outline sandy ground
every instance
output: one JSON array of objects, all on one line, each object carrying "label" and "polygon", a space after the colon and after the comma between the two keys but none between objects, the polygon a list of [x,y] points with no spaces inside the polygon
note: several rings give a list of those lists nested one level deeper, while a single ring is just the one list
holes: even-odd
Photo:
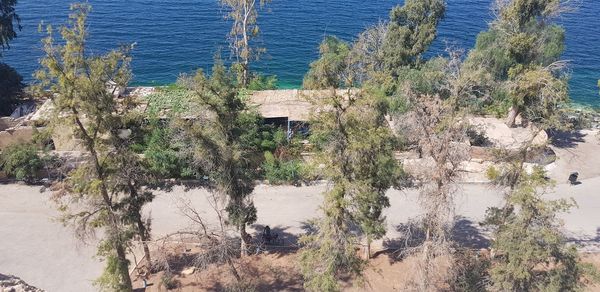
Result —
[{"label": "sandy ground", "polygon": [[[94,244],[85,245],[74,239],[72,231],[52,219],[56,216],[55,206],[48,200],[50,193],[39,193],[39,187],[19,185],[0,185],[0,273],[16,275],[32,285],[51,291],[94,291],[91,281],[101,275],[102,263],[93,258],[95,251]],[[600,163],[600,143],[595,133],[583,133],[579,138],[571,139],[555,149],[560,159],[551,168],[550,175],[559,182],[554,192],[548,195],[549,198],[574,198],[580,207],[563,216],[566,231],[585,251],[600,252]],[[258,212],[257,230],[263,225],[270,225],[274,231],[291,240],[303,232],[307,220],[319,215],[320,193],[327,188],[326,183],[307,187],[291,187],[257,186],[254,199]],[[186,191],[183,187],[177,187],[169,193],[161,192],[145,211],[153,218],[153,233],[155,237],[184,228],[190,223],[181,213],[178,207],[182,198],[189,198],[193,205],[212,223],[216,222],[214,212],[206,200],[207,193],[203,190]],[[484,216],[486,209],[491,206],[498,206],[502,200],[501,192],[486,185],[471,184],[460,186],[456,200],[456,214],[462,218],[458,223],[457,239],[471,242],[475,245],[485,244],[486,238],[480,234],[478,223]],[[386,212],[388,227],[388,240],[396,239],[400,233],[398,229],[411,218],[419,217],[418,190],[399,191],[392,190],[388,193],[392,205]],[[582,179],[580,186],[570,186],[562,183],[570,171],[580,171]]]}]

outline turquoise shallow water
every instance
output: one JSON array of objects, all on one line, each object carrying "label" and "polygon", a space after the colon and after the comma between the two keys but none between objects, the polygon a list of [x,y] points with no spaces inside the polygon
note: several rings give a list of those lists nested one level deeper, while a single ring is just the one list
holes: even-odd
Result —
[{"label": "turquoise shallow water", "polygon": [[[199,68],[209,68],[215,52],[220,49],[227,51],[226,35],[229,28],[227,23],[223,21],[223,12],[216,0],[88,0],[95,7],[89,23],[91,36],[90,46],[96,52],[102,52],[121,43],[138,43],[134,52],[134,83],[140,85],[165,84],[174,82],[181,72],[191,72]],[[260,19],[263,36],[261,41],[269,53],[256,67],[262,73],[278,75],[281,88],[298,87],[311,61],[316,58],[318,45],[323,36],[331,34],[350,40],[366,27],[386,18],[391,7],[404,1],[377,0],[273,0],[268,12],[262,14]],[[576,12],[566,15],[560,20],[567,28],[567,49],[564,58],[570,61],[571,79],[570,85],[572,98],[577,103],[600,106],[597,82],[600,76],[600,0],[580,0],[579,8]],[[41,54],[39,40],[43,35],[37,32],[39,22],[61,24],[68,13],[69,0],[20,0],[17,8],[22,18],[23,30],[3,59],[28,79],[37,67],[37,61]],[[448,0],[447,16],[440,27],[439,36],[429,55],[443,54],[447,45],[467,49],[473,46],[477,33],[485,28],[492,17],[489,8],[492,0]]]}]

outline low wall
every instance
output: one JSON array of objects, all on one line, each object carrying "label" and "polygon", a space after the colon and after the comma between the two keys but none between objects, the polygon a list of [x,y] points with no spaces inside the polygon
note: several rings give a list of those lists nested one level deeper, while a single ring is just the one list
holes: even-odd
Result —
[{"label": "low wall", "polygon": [[28,143],[32,139],[34,131],[32,127],[22,126],[24,127],[18,127],[7,130],[0,132],[0,151],[5,149],[10,146],[16,144]]}]

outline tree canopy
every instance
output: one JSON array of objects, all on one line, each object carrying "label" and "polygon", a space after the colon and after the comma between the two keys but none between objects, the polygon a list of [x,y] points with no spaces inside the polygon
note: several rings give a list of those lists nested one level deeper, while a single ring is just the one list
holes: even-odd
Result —
[{"label": "tree canopy", "polygon": [[[0,47],[4,50],[9,48],[9,42],[17,37],[17,31],[21,29],[20,18],[15,10],[18,0],[0,0]],[[1,57],[1,51],[0,54]]]},{"label": "tree canopy", "polygon": [[497,1],[496,6],[497,19],[492,22],[488,30],[479,34],[474,49],[470,51],[468,58],[465,62],[464,69],[479,73],[481,77],[479,81],[480,89],[487,90],[486,98],[492,103],[503,104],[506,109],[511,108],[507,122],[510,126],[514,125],[516,117],[520,114],[533,122],[540,119],[539,114],[551,115],[555,113],[558,104],[568,101],[568,90],[566,77],[562,74],[565,64],[560,62],[560,57],[564,49],[564,29],[552,21],[564,10],[563,3],[558,0],[515,0],[513,1]]},{"label": "tree canopy", "polygon": [[141,239],[148,262],[150,256],[146,243],[149,239],[149,222],[142,218],[141,210],[145,203],[153,200],[153,194],[141,187],[151,185],[143,160],[131,150],[132,139],[122,133],[135,124],[136,115],[130,110],[135,107],[130,99],[115,99],[115,93],[118,88],[126,86],[131,78],[130,61],[130,47],[125,46],[102,55],[91,55],[87,53],[87,19],[92,7],[87,4],[72,4],[68,23],[60,28],[60,42],[55,41],[53,26],[47,26],[48,36],[42,40],[45,55],[41,60],[41,69],[35,73],[37,92],[42,95],[49,94],[55,108],[51,127],[67,130],[82,141],[86,159],[67,175],[66,179],[56,183],[54,200],[58,203],[64,224],[74,225],[78,237],[85,240],[98,229],[103,231],[97,254],[106,261],[104,273],[96,282],[100,289],[114,291],[133,291],[129,272],[128,248],[134,239]]},{"label": "tree canopy", "polygon": [[446,7],[444,0],[406,0],[404,5],[393,8],[390,14],[390,19],[387,36],[383,47],[384,65],[385,70],[394,76],[399,77],[402,73],[398,71],[407,66],[417,64],[421,61],[422,55],[429,47],[434,40],[437,34],[437,25],[444,16]]}]

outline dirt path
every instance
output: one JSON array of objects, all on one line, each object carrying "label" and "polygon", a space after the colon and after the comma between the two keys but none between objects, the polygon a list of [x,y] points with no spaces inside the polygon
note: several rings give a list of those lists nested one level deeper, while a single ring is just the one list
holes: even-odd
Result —
[{"label": "dirt path", "polygon": [[[19,185],[0,185],[0,272],[19,276],[30,284],[52,291],[93,291],[92,282],[101,272],[102,264],[93,258],[95,248],[78,243],[69,229],[51,220],[57,215],[53,205],[48,200],[49,193],[40,193],[39,188]],[[269,225],[277,232],[292,240],[302,232],[308,219],[316,217],[321,199],[320,193],[327,188],[326,184],[307,187],[286,187],[257,186],[255,198],[259,219],[256,226]],[[579,186],[558,185],[556,192],[548,197],[573,197],[579,204],[579,208],[564,216],[567,232],[573,235],[590,250],[599,251],[600,239],[596,231],[600,225],[600,197],[597,191],[600,187],[600,178],[586,180]],[[188,221],[177,208],[181,198],[189,198],[194,206],[212,223],[216,222],[213,211],[206,199],[207,193],[203,190],[186,191],[181,187],[176,187],[172,192],[159,194],[146,211],[153,219],[153,235],[159,236],[188,226]],[[487,207],[501,204],[501,196],[498,191],[483,185],[464,185],[456,199],[456,213],[463,218],[459,221],[457,233],[460,240],[469,241],[474,244],[485,244],[486,239],[479,233],[477,224],[483,217]],[[392,207],[386,210],[389,231],[387,237],[394,240],[399,235],[402,224],[420,214],[416,190],[400,191],[393,190],[388,193]]]}]

